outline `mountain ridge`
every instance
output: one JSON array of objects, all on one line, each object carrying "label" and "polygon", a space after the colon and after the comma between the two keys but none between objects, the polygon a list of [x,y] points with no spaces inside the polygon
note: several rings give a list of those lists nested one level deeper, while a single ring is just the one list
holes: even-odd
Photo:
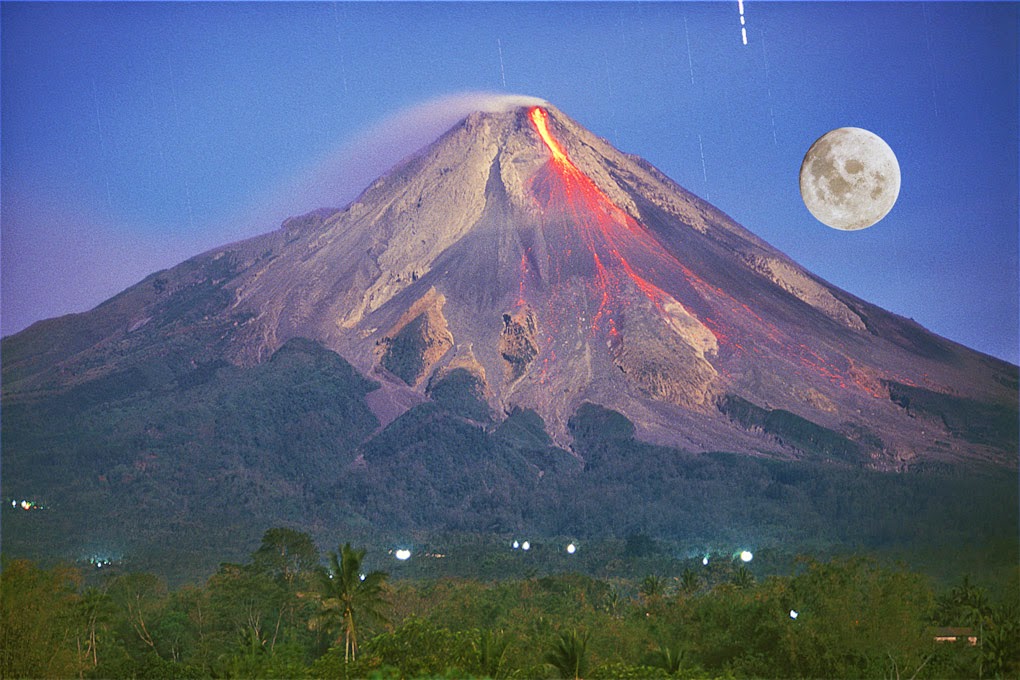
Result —
[{"label": "mountain ridge", "polygon": [[431,380],[459,365],[479,377],[488,406],[499,415],[522,407],[538,412],[558,445],[570,446],[569,419],[582,403],[592,402],[627,414],[645,440],[695,451],[724,449],[789,456],[791,447],[726,412],[732,396],[769,411],[784,411],[864,445],[870,465],[888,469],[925,457],[991,460],[1015,465],[1015,450],[962,438],[936,416],[918,416],[893,398],[890,383],[1015,410],[1017,367],[950,342],[821,280],[647,163],[613,148],[550,105],[474,113],[382,177],[342,210],[322,209],[288,220],[274,232],[209,251],[147,278],[85,314],[45,321],[3,340],[4,399],[30,399],[150,364],[175,377],[217,360],[248,367],[265,361],[290,338],[308,337],[340,355],[381,386],[369,401],[383,425],[426,398]]}]

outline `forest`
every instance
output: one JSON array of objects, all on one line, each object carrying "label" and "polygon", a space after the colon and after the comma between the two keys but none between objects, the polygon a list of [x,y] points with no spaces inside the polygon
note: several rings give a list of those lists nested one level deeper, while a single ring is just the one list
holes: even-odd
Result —
[{"label": "forest", "polygon": [[[447,557],[421,545],[401,555],[372,554],[345,543],[322,554],[309,534],[279,526],[265,532],[258,548],[240,563],[223,562],[208,579],[169,588],[162,577],[112,564],[40,564],[24,559],[5,559],[0,577],[0,678],[601,678],[1020,678],[1020,592],[1015,572],[1004,581],[965,576],[949,584],[875,556],[767,556],[712,554],[662,560],[653,539],[635,534],[623,546],[631,568],[588,575],[568,568],[560,546],[502,547],[525,566],[500,578],[403,571],[401,566]],[[594,547],[581,543],[577,558]]]},{"label": "forest", "polygon": [[[644,533],[691,550],[744,543],[822,555],[834,546],[901,557],[913,568],[951,578],[980,569],[1010,570],[1019,562],[1016,469],[925,453],[894,470],[875,468],[860,457],[880,444],[860,427],[852,440],[789,413],[728,398],[719,407],[731,418],[790,445],[783,457],[739,455],[724,451],[696,452],[644,442],[625,414],[584,402],[568,421],[572,444],[556,445],[538,413],[525,409],[493,414],[476,376],[457,369],[427,387],[431,400],[414,406],[382,428],[365,396],[376,387],[339,356],[310,341],[292,339],[263,364],[243,369],[217,362],[181,368],[169,357],[39,399],[5,401],[0,412],[4,441],[1,517],[4,554],[41,561],[108,556],[168,579],[171,586],[207,578],[222,561],[243,562],[268,527],[283,525],[309,533],[321,547],[348,541],[374,551],[412,536],[433,538],[440,534],[562,536],[590,543]],[[934,400],[928,392],[901,390],[897,395],[923,418],[966,405]],[[979,437],[984,430],[960,430],[960,437]]]}]

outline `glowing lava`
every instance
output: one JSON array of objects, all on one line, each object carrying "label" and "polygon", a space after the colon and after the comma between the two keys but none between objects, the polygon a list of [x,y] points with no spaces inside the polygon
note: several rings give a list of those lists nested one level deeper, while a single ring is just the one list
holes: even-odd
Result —
[{"label": "glowing lava", "polygon": [[536,129],[553,156],[554,161],[567,165],[572,165],[564,152],[555,139],[548,130],[547,115],[543,108],[536,107],[531,109],[530,114],[531,119]]},{"label": "glowing lava", "polygon": [[[621,323],[615,318],[626,304],[625,288],[636,290],[649,299],[659,312],[665,316],[664,307],[667,301],[675,301],[659,287],[637,273],[623,252],[633,252],[638,258],[665,260],[674,271],[679,263],[662,248],[651,234],[611,200],[590,178],[575,165],[549,129],[548,115],[544,109],[536,107],[529,111],[530,120],[551,155],[550,162],[533,180],[532,190],[547,216],[567,224],[563,235],[567,245],[550,267],[556,282],[562,282],[577,273],[582,278],[589,274],[597,307],[581,317],[587,319],[593,333],[605,328],[614,338]],[[520,300],[523,300],[524,285],[522,280]]]},{"label": "glowing lava", "polygon": [[[593,335],[604,333],[611,346],[620,340],[628,307],[645,297],[667,325],[675,329],[699,325],[714,337],[721,361],[750,352],[761,358],[766,353],[783,358],[795,368],[807,368],[825,381],[839,388],[855,387],[874,396],[877,390],[842,355],[826,357],[809,349],[718,286],[708,283],[666,250],[655,235],[619,206],[577,167],[551,131],[549,114],[542,107],[529,109],[529,119],[550,154],[550,161],[530,179],[530,191],[544,214],[543,236],[559,245],[548,251],[547,261],[531,265],[532,249],[521,255],[518,306],[527,304],[529,281],[538,286],[553,284],[550,289],[547,344],[553,344],[559,320],[577,317]],[[552,347],[543,361],[543,372],[556,357]],[[575,294],[579,284],[588,291],[582,300]],[[696,337],[686,331],[685,338],[694,346]]]}]

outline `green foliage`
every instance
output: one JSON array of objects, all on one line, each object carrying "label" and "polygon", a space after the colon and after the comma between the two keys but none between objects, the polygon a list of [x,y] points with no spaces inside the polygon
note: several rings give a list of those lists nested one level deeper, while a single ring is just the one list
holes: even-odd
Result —
[{"label": "green foliage", "polygon": [[509,641],[502,635],[487,629],[479,632],[476,640],[472,642],[476,667],[480,672],[481,676],[497,679],[502,678]]},{"label": "green foliage", "polygon": [[[245,564],[226,564],[202,586],[169,590],[152,574],[125,572],[97,587],[83,586],[76,572],[65,567],[41,569],[25,561],[6,562],[0,578],[0,660],[4,677],[183,678],[539,678],[553,675],[564,678],[817,678],[1015,678],[1020,671],[1020,636],[1014,583],[997,597],[967,579],[936,595],[928,580],[899,566],[891,568],[869,559],[798,560],[793,570],[765,574],[739,588],[731,581],[746,565],[705,566],[697,591],[660,592],[653,603],[640,593],[642,579],[607,581],[570,573],[486,582],[448,579],[398,582],[381,601],[383,580],[360,576],[366,554],[345,544],[330,560],[328,586],[320,580],[328,570],[298,571],[291,580],[263,567],[261,546]],[[932,623],[971,623],[979,643],[935,644]],[[345,621],[355,622],[356,657],[347,644]],[[316,637],[307,629],[330,622],[329,637]],[[342,605],[349,589],[353,615],[346,619]],[[288,537],[302,545],[302,538],[273,530],[266,537]],[[368,628],[369,610],[377,616],[375,629]],[[658,580],[671,583],[679,567]],[[616,593],[615,607],[605,604]]]},{"label": "green foliage", "polygon": [[666,675],[671,676],[677,676],[684,668],[688,659],[688,654],[686,650],[678,645],[669,646],[667,645],[660,645],[649,657],[647,665],[651,667],[658,668],[664,670]]},{"label": "green foliage", "polygon": [[422,313],[401,329],[394,338],[386,338],[387,348],[380,361],[381,365],[409,385],[415,384],[422,373],[424,366],[422,358],[427,347],[426,340],[428,321],[425,313]]},{"label": "green foliage", "polygon": [[679,585],[682,592],[686,594],[692,594],[698,590],[701,584],[701,577],[689,567],[683,570],[679,579]]},{"label": "green foliage", "polygon": [[641,595],[648,599],[653,599],[661,597],[665,594],[666,585],[663,579],[656,575],[648,575],[642,581],[639,590]]},{"label": "green foliage", "polygon": [[464,369],[459,368],[451,371],[443,376],[436,382],[429,385],[428,394],[439,406],[452,414],[478,422],[487,422],[492,420],[492,414],[484,395],[484,386],[477,376]]},{"label": "green foliage", "polygon": [[246,642],[241,640],[236,651],[224,660],[219,670],[227,677],[236,678],[300,678],[309,677],[309,670],[305,661],[306,653],[301,645],[294,643],[280,643],[272,650],[268,650],[253,639]]},{"label": "green foliage", "polygon": [[459,676],[478,668],[477,661],[473,657],[472,640],[467,632],[456,633],[412,616],[393,631],[376,636],[365,645],[365,653],[378,658],[382,665],[397,668],[403,677],[436,677],[450,671]]},{"label": "green foliage", "polygon": [[[150,385],[126,398],[105,389],[104,395],[66,395],[33,403],[5,404],[0,414],[4,436],[3,496],[43,497],[50,510],[18,516],[7,507],[3,513],[4,548],[12,554],[77,554],[83,544],[101,550],[129,550],[135,565],[181,580],[208,576],[217,565],[210,558],[241,560],[267,524],[286,522],[299,528],[314,515],[332,517],[333,505],[317,510],[357,447],[379,425],[364,399],[373,386],[337,355],[307,340],[293,339],[280,348],[269,361],[246,370],[223,365],[195,368],[206,372],[201,380],[181,377]],[[172,544],[174,560],[165,559]],[[221,552],[228,545],[234,554]]]},{"label": "green foliage", "polygon": [[731,577],[731,583],[738,588],[743,589],[751,587],[755,581],[754,576],[746,566],[740,565],[733,573]]},{"label": "green foliage", "polygon": [[0,577],[0,678],[71,677],[84,668],[86,661],[78,656],[76,646],[72,643],[78,619],[76,590],[80,577],[75,570],[64,567],[44,571],[24,559],[4,562]]},{"label": "green foliage", "polygon": [[968,632],[960,638],[972,635],[978,639],[974,649],[963,639],[957,644],[960,648],[950,655],[938,654],[933,665],[946,677],[966,677],[971,674],[980,677],[1010,677],[1020,671],[1020,611],[1015,590],[1010,592],[1008,599],[998,606],[994,605],[985,589],[974,584],[968,574],[956,585],[936,599],[933,620],[936,625],[960,629]]},{"label": "green foliage", "polygon": [[[5,548],[10,554],[43,557],[81,554],[82,548],[123,554],[132,569],[153,571],[175,583],[207,578],[221,561],[242,562],[268,525],[282,524],[332,542],[341,534],[377,549],[412,535],[433,535],[436,531],[533,537],[531,556],[485,554],[444,573],[456,561],[432,562],[433,574],[456,573],[490,577],[570,568],[611,575],[650,573],[669,557],[663,546],[679,546],[682,551],[746,542],[820,550],[857,544],[953,575],[969,570],[1009,570],[1019,561],[1016,474],[984,467],[929,467],[905,474],[857,469],[845,464],[849,449],[808,423],[732,398],[725,409],[748,427],[774,428],[776,436],[818,453],[819,461],[780,461],[723,453],[694,454],[636,440],[634,425],[620,413],[583,403],[568,423],[575,441],[572,452],[554,446],[538,414],[517,408],[498,425],[489,421],[477,381],[465,370],[454,370],[430,388],[434,400],[411,408],[379,432],[365,396],[374,386],[336,354],[297,338],[286,343],[267,363],[243,369],[215,362],[176,358],[130,364],[79,392],[5,404],[0,412],[4,435],[3,497],[38,497],[49,509],[35,513],[1,507]],[[586,542],[628,540],[623,556],[603,562],[581,549],[569,567],[540,556],[539,538]],[[283,536],[269,537],[255,568],[286,581],[310,551]],[[852,444],[867,445],[867,432],[856,432]]]},{"label": "green foliage", "polygon": [[104,660],[110,628],[110,623],[116,610],[108,593],[95,587],[89,586],[81,594],[77,604],[77,608],[80,636],[78,644],[85,665],[95,668],[99,665],[100,647],[103,647],[103,656]]},{"label": "green foliage", "polygon": [[301,575],[310,573],[317,567],[319,552],[309,534],[288,528],[278,527],[267,530],[257,551],[252,556],[253,568],[277,580],[282,580],[288,584],[293,584]]},{"label": "green foliage", "polygon": [[781,442],[806,453],[853,462],[863,462],[867,459],[857,444],[839,433],[824,427],[791,412],[779,409],[769,411],[765,421],[765,431],[776,436]]},{"label": "green foliage", "polygon": [[858,444],[839,433],[783,409],[766,409],[734,395],[726,395],[719,405],[720,410],[746,429],[758,429],[774,436],[782,443],[807,454],[851,462],[864,462],[865,458]]},{"label": "green foliage", "polygon": [[890,392],[890,399],[910,412],[937,418],[955,435],[969,442],[989,445],[1005,449],[1016,449],[1020,438],[1020,423],[1014,408],[936,392],[920,387],[906,385],[895,381],[884,381]]},{"label": "green foliage", "polygon": [[108,592],[113,605],[124,614],[120,622],[119,636],[130,651],[138,655],[147,654],[159,655],[157,639],[154,635],[156,621],[160,620],[166,606],[167,590],[166,584],[158,577],[152,573],[134,572],[120,575],[111,580],[108,587]]},{"label": "green foliage", "polygon": [[976,626],[991,614],[991,608],[986,591],[972,583],[969,575],[965,575],[960,584],[954,587],[947,593],[937,599],[934,620],[937,626]]},{"label": "green foliage", "polygon": [[558,672],[558,677],[568,680],[577,680],[586,675],[588,666],[587,649],[590,635],[587,631],[579,633],[576,629],[568,632],[561,632],[555,639],[550,650],[544,660]]},{"label": "green foliage", "polygon": [[624,554],[628,557],[644,557],[655,554],[658,550],[656,543],[650,536],[642,533],[627,535]]},{"label": "green foliage", "polygon": [[980,641],[979,652],[979,675],[991,677],[1005,677],[1020,673],[1020,608],[1015,600],[993,610],[979,629],[979,634],[983,635]]},{"label": "green foliage", "polygon": [[634,665],[619,663],[611,663],[597,666],[588,677],[592,680],[656,680],[672,677],[669,673],[661,668],[653,665]]},{"label": "green foliage", "polygon": [[335,552],[329,553],[329,567],[319,571],[317,579],[319,604],[319,612],[308,622],[311,628],[335,634],[337,645],[343,640],[345,651],[345,660],[356,660],[359,637],[363,622],[385,621],[382,609],[386,602],[384,597],[387,574],[380,571],[362,573],[362,564],[366,551],[353,549],[348,542],[341,547],[339,555]]},{"label": "green foliage", "polygon": [[892,571],[881,568],[873,562],[861,559],[828,563],[807,562],[805,572],[791,579],[786,595],[799,616],[789,622],[782,636],[786,644],[785,650],[791,670],[801,677],[837,676],[844,677],[864,677],[881,675],[890,657],[896,659],[899,666],[916,668],[922,663],[930,648],[932,638],[926,618],[933,604],[932,595],[924,580],[915,574],[900,570]]}]

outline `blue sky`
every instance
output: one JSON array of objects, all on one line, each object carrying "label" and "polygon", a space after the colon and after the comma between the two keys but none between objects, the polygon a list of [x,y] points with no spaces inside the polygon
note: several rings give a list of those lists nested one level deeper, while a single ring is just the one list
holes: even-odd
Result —
[{"label": "blue sky", "polygon": [[[2,187],[2,332],[9,335],[37,319],[89,308],[150,273],[225,242],[273,230],[285,216],[350,200],[372,176],[421,139],[378,123],[424,101],[464,91],[507,92],[541,96],[625,152],[638,154],[828,281],[959,342],[1016,362],[1018,351],[1018,5],[1014,3],[748,2],[744,4],[749,44],[742,45],[737,3],[3,3],[0,9]],[[824,132],[842,126],[866,127],[883,137],[897,154],[904,176],[899,201],[883,222],[860,233],[837,232],[816,222],[799,199],[797,176],[804,152]]]}]

